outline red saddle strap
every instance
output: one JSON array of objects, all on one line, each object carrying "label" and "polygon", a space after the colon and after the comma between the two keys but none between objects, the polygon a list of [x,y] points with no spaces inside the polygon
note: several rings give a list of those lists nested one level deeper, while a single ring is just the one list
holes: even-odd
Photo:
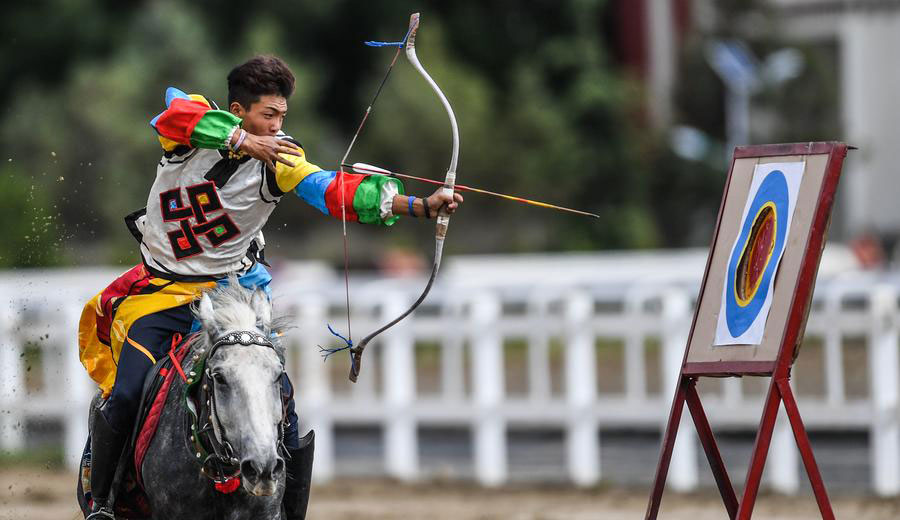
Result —
[{"label": "red saddle strap", "polygon": [[181,366],[180,361],[184,354],[187,344],[177,356],[175,351],[178,344],[182,338],[181,334],[176,333],[173,337],[171,347],[168,355],[172,362],[173,366],[184,382],[187,382],[187,378]]}]

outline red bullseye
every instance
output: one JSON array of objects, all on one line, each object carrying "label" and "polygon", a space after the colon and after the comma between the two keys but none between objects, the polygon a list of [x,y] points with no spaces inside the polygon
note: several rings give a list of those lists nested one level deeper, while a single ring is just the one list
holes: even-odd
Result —
[{"label": "red bullseye", "polygon": [[745,307],[753,298],[760,286],[763,274],[772,256],[775,244],[777,217],[774,204],[768,203],[762,207],[758,213],[738,264],[735,280],[735,291],[738,304]]}]

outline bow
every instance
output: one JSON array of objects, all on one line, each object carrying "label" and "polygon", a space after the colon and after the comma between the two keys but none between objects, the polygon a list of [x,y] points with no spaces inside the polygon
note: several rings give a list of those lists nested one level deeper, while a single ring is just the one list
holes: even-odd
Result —
[{"label": "bow", "polygon": [[[372,101],[367,109],[359,126],[341,162],[341,179],[342,209],[345,213],[343,197],[344,165],[355,142],[403,47],[409,61],[431,87],[442,103],[450,120],[453,143],[450,163],[443,184],[443,193],[453,196],[456,179],[456,172],[459,148],[458,126],[452,107],[444,94],[418,60],[415,49],[415,41],[420,19],[420,13],[413,13],[410,18],[409,29],[403,41],[395,44],[382,44],[371,42],[366,43],[377,46],[386,45],[398,45],[398,50]],[[399,316],[363,338],[354,346],[351,339],[346,340],[351,356],[351,367],[349,378],[352,382],[356,382],[359,374],[362,355],[368,343],[380,334],[398,323],[411,313],[423,302],[433,285],[440,267],[443,245],[451,217],[443,205],[438,211],[435,232],[435,248],[433,266],[427,285],[422,293],[409,308]],[[346,218],[344,218],[344,238],[345,270],[348,257],[347,252]],[[345,272],[345,281],[347,297],[348,319],[348,336],[349,334],[349,279]]]}]

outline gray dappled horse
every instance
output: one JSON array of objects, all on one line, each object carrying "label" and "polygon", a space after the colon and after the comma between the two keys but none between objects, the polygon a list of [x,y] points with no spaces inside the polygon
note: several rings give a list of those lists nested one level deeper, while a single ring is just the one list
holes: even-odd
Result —
[{"label": "gray dappled horse", "polygon": [[[175,376],[157,430],[144,459],[141,474],[153,519],[229,520],[281,518],[286,476],[283,440],[284,399],[281,380],[284,370],[282,347],[273,339],[283,327],[282,319],[273,320],[270,302],[262,290],[250,291],[243,288],[232,278],[229,284],[211,291],[195,304],[195,313],[203,328],[183,360],[187,382]],[[238,482],[228,477],[239,477],[240,486],[227,494],[216,491],[210,480]],[[190,435],[192,430],[201,432],[206,446]],[[199,397],[195,401],[184,400],[186,389]],[[311,433],[300,442],[312,440]]]}]

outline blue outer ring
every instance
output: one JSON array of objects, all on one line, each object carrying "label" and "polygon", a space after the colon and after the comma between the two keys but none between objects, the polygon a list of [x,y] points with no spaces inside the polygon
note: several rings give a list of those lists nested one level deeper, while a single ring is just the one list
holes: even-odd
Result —
[{"label": "blue outer ring", "polygon": [[[773,170],[766,177],[760,185],[750,207],[728,264],[727,278],[725,294],[726,302],[726,323],[732,337],[738,337],[744,333],[757,318],[768,294],[770,283],[784,249],[787,227],[787,217],[790,213],[788,187],[783,171]],[[774,203],[776,215],[776,239],[771,258],[763,273],[759,288],[749,303],[743,307],[738,304],[735,293],[736,270],[742,253],[748,240],[755,218],[761,207],[770,202]]]}]

